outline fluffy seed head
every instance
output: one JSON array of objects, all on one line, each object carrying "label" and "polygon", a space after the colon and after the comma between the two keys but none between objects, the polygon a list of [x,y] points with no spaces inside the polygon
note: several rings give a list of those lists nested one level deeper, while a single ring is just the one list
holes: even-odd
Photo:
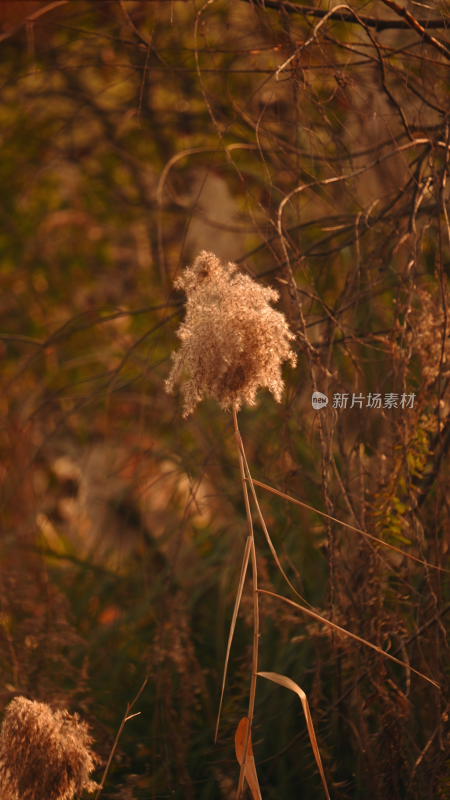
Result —
[{"label": "fluffy seed head", "polygon": [[72,716],[66,711],[53,711],[48,705],[18,697],[9,704],[5,711],[0,733],[0,797],[4,800],[73,800],[75,794],[84,790],[92,791],[98,786],[88,778],[97,759],[90,749],[91,742],[86,723],[80,721],[77,715]]},{"label": "fluffy seed head", "polygon": [[[431,293],[423,289],[418,289],[418,296],[421,308],[414,316],[414,336],[412,340],[413,348],[418,354],[422,363],[422,373],[427,384],[433,383],[437,379],[441,366],[441,361],[445,316],[440,292]],[[448,378],[450,374],[450,351],[449,326],[447,321],[446,337],[442,362],[442,378]],[[450,302],[449,290],[445,288],[447,307]]]},{"label": "fluffy seed head", "polygon": [[261,387],[268,387],[279,403],[284,385],[281,374],[282,363],[287,360],[295,367],[296,357],[289,345],[289,341],[294,339],[283,314],[273,309],[270,304],[278,299],[278,292],[270,288],[262,287],[248,276],[238,272],[235,264],[223,266],[218,258],[211,253],[202,250],[191,268],[186,268],[182,276],[175,283],[175,287],[184,289],[187,296],[186,317],[177,334],[183,345],[173,356],[174,364],[165,388],[171,393],[185,371],[190,379],[181,387],[184,398],[184,417],[189,415],[203,396],[213,396],[224,410],[234,404],[237,410],[245,403],[254,405],[257,390]]}]

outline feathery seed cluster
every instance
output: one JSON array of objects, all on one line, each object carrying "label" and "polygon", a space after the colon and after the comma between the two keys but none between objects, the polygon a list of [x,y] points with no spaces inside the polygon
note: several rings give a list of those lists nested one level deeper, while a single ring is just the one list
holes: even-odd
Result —
[{"label": "feathery seed cluster", "polygon": [[191,268],[187,268],[174,285],[185,290],[187,297],[186,317],[177,334],[183,345],[173,356],[174,364],[165,388],[171,393],[185,371],[190,379],[181,387],[184,398],[184,417],[188,416],[204,396],[213,396],[224,410],[234,404],[238,411],[244,403],[254,406],[257,389],[267,386],[279,403],[284,385],[281,374],[281,364],[287,360],[296,366],[296,356],[288,344],[294,338],[283,314],[273,309],[270,304],[278,299],[278,292],[270,288],[262,287],[249,277],[238,272],[235,264],[229,264],[225,267],[215,255],[202,250]]},{"label": "feathery seed cluster", "polygon": [[4,800],[73,800],[75,794],[84,790],[93,791],[97,786],[89,777],[97,760],[90,747],[92,741],[85,723],[79,720],[77,715],[72,716],[66,711],[53,711],[45,704],[17,697],[6,708],[0,732],[0,797]]},{"label": "feathery seed cluster", "polygon": [[[418,354],[422,362],[422,372],[427,384],[434,382],[439,374],[441,361],[444,326],[444,313],[440,291],[432,294],[421,288],[418,292],[421,308],[415,316],[415,329],[412,341],[414,349]],[[447,321],[446,338],[444,348],[442,371],[442,377],[447,378],[450,373],[450,321]],[[446,296],[447,306],[450,306],[450,295],[446,288]]]}]

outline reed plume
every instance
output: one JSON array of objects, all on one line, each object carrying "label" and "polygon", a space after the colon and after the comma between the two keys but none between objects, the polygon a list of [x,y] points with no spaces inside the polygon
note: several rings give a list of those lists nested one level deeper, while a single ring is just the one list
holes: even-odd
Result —
[{"label": "reed plume", "polygon": [[225,267],[214,254],[202,250],[190,268],[186,268],[174,285],[186,292],[186,319],[176,332],[183,345],[173,356],[174,364],[166,385],[167,391],[172,392],[184,373],[190,377],[183,385],[184,407],[183,416],[187,417],[204,396],[213,396],[224,410],[233,407],[238,411],[244,403],[254,406],[257,390],[261,387],[269,388],[277,402],[281,401],[284,384],[281,374],[282,363],[287,360],[295,367],[296,356],[288,344],[294,338],[283,314],[272,308],[270,304],[278,300],[278,291],[261,286],[249,277],[238,272],[236,265],[230,263]]},{"label": "reed plume", "polygon": [[231,628],[227,648],[216,732],[217,736],[228,662],[235,624],[249,561],[251,558],[253,583],[253,655],[248,715],[245,719],[245,732],[239,754],[241,767],[236,800],[241,797],[245,777],[251,784],[255,800],[261,800],[256,771],[253,777],[251,762],[251,732],[254,710],[258,661],[259,614],[258,597],[257,562],[247,481],[251,479],[237,422],[237,413],[244,403],[255,405],[258,388],[268,387],[276,401],[280,402],[284,385],[281,372],[283,362],[288,361],[295,367],[297,358],[288,343],[294,339],[283,314],[273,309],[270,303],[278,301],[279,293],[270,288],[261,286],[249,277],[238,272],[235,264],[223,265],[213,253],[202,250],[194,262],[175,283],[176,288],[184,289],[187,298],[185,322],[179,327],[177,334],[182,343],[180,350],[172,354],[174,365],[165,387],[171,393],[185,372],[190,377],[182,387],[184,398],[183,416],[187,417],[204,396],[214,397],[222,408],[232,410],[248,527],[248,534]]},{"label": "reed plume", "polygon": [[46,704],[28,700],[23,697],[16,697],[6,708],[0,732],[0,797],[4,800],[71,800],[84,789],[91,792],[98,787],[89,777],[97,760],[90,747],[92,740],[88,732],[87,724],[81,721],[77,714],[71,716],[67,711],[53,710]]},{"label": "reed plume", "polygon": [[[256,483],[292,502],[300,502],[262,483],[253,481],[238,425],[237,413],[244,402],[254,406],[257,389],[268,387],[278,402],[284,386],[281,374],[282,363],[287,360],[295,367],[296,357],[288,344],[294,338],[283,315],[269,305],[278,299],[278,292],[259,285],[249,277],[238,273],[236,265],[228,264],[225,268],[212,253],[202,251],[191,268],[187,268],[175,285],[185,290],[187,298],[186,319],[177,332],[183,346],[173,356],[174,364],[165,388],[171,392],[186,372],[190,379],[181,387],[184,398],[184,417],[188,416],[204,395],[214,397],[224,410],[231,406],[248,527],[248,532],[227,646],[216,730],[217,737],[231,647],[248,567],[251,561],[253,589],[253,652],[248,713],[240,722],[236,736],[236,754],[241,767],[235,800],[240,800],[246,779],[254,800],[262,800],[252,753],[251,734],[254,712],[257,676],[263,677],[296,693],[302,702],[309,736],[327,800],[330,798],[323,766],[306,695],[302,688],[288,677],[271,672],[258,672],[259,594],[272,595],[337,631],[399,664],[405,664],[372,643],[357,636],[316,613],[298,593],[283,569],[262,514],[255,487]],[[258,519],[275,562],[286,583],[303,603],[298,603],[258,588],[256,549],[250,500],[255,506]],[[428,320],[428,346],[435,362],[438,352],[434,342],[434,329],[432,323],[431,303],[425,297],[422,304]],[[435,686],[435,682],[413,669],[407,668]],[[347,525],[365,537],[366,532]],[[422,346],[425,334],[422,327]]]}]

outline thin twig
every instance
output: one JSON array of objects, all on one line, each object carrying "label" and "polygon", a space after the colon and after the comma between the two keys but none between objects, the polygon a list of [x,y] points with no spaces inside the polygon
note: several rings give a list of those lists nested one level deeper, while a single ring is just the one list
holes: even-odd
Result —
[{"label": "thin twig", "polygon": [[98,799],[104,787],[105,780],[113,757],[121,734],[126,722],[132,718],[140,714],[141,712],[129,715],[129,712],[133,707],[142,693],[148,681],[148,676],[147,676],[137,695],[131,704],[127,703],[127,708],[118,731],[105,768],[101,782],[96,795],[95,800],[99,800]]}]

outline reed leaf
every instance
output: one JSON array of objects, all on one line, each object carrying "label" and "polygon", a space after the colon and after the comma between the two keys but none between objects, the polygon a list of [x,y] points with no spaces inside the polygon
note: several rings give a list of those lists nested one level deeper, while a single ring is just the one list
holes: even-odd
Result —
[{"label": "reed leaf", "polygon": [[258,672],[258,675],[291,690],[298,695],[301,701],[305,715],[309,735],[316,761],[323,783],[327,799],[330,800],[330,798],[321,759],[308,702],[305,692],[292,680],[280,674],[271,672]]}]

